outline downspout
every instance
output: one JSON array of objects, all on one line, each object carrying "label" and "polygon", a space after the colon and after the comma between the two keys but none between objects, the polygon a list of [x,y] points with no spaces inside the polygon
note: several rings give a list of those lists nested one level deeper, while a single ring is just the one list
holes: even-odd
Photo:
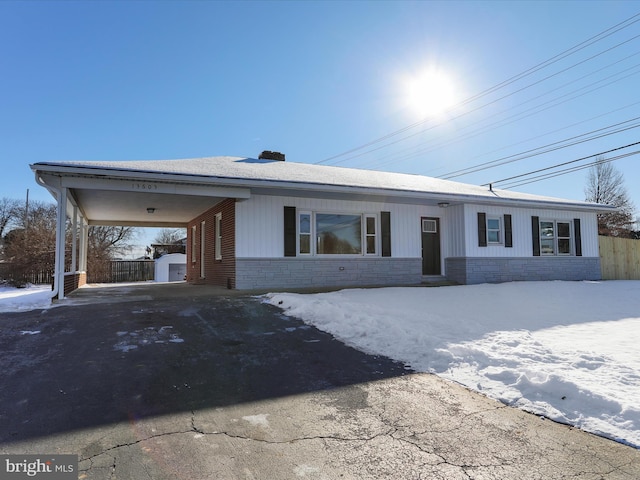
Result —
[{"label": "downspout", "polygon": [[[60,268],[60,261],[58,251],[58,237],[60,228],[56,224],[56,248],[54,266],[54,282],[53,289],[51,293],[51,299],[52,301],[58,294],[60,290],[59,286],[60,280],[59,270]],[[57,224],[60,216],[59,211],[62,207],[60,203],[62,196],[62,191],[61,189],[44,183],[36,170],[35,175],[36,183],[46,189],[56,198],[57,206],[56,222]],[[64,208],[66,208],[65,204]]]}]

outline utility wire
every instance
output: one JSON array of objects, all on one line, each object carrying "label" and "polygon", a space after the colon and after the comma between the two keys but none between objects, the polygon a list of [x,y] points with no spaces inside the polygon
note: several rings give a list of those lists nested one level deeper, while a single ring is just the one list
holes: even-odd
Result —
[{"label": "utility wire", "polygon": [[516,179],[529,176],[538,173],[554,169],[571,164],[577,163],[593,157],[602,156],[612,152],[618,151],[633,146],[640,145],[640,141],[605,151],[594,154],[588,156],[565,162],[560,163],[552,166],[539,169],[522,174],[498,180],[493,181],[488,183],[482,184],[482,186],[487,186],[505,182]]},{"label": "utility wire", "polygon": [[[640,116],[635,118],[607,126],[545,145],[494,160],[456,171],[437,178],[449,179],[493,168],[554,151],[590,141],[639,127],[640,123],[634,124],[608,132],[596,135],[586,138],[582,138],[593,134],[614,128],[640,119]],[[581,138],[579,141],[573,141]]]},{"label": "utility wire", "polygon": [[[530,87],[539,83],[539,81],[531,84],[520,89],[515,92],[510,93],[479,106],[475,108],[459,114],[456,116],[452,117],[447,120],[430,126],[396,140],[358,154],[350,156],[334,163],[341,163],[350,160],[361,157],[368,154],[372,153],[396,144],[408,139],[412,138],[425,132],[431,130],[448,122],[461,118],[493,104],[498,102]],[[583,89],[601,82],[605,80],[621,73],[623,73],[618,71],[618,73],[606,78],[593,83],[584,87],[575,91]],[[515,114],[506,118],[513,118],[539,107],[533,107],[519,114]],[[547,104],[564,97],[574,92],[569,93],[555,99],[542,104],[543,105]],[[606,50],[607,51],[622,45],[626,43],[631,40],[627,40],[618,44],[617,45]],[[584,62],[580,62],[568,68],[572,68]],[[545,93],[534,98],[534,100],[541,97],[545,95]],[[630,69],[639,66],[637,65],[634,66],[622,71],[626,71]],[[615,81],[619,81],[628,77],[623,77]],[[634,39],[639,38],[640,34],[632,38]],[[449,143],[455,143],[455,140],[450,142],[443,144],[446,145]],[[615,82],[611,82],[608,84],[604,85],[598,88],[600,88]],[[491,118],[500,114],[495,114],[488,118]],[[495,123],[490,125],[495,125],[500,123],[499,121]],[[555,75],[551,75],[545,78],[550,78]],[[586,75],[580,78],[585,78],[590,75]],[[594,58],[600,54],[589,57]],[[517,119],[518,120],[527,117],[525,116]],[[579,96],[569,99],[571,100],[579,97]],[[483,122],[481,121],[475,122],[475,124]],[[523,103],[527,103],[532,100],[530,100]],[[360,149],[360,148],[353,150],[356,151]],[[453,107],[454,109],[458,107]],[[539,113],[538,111],[534,113]],[[591,93],[587,92],[585,93]],[[566,102],[561,103],[567,103]]]},{"label": "utility wire", "polygon": [[584,165],[576,166],[555,172],[545,174],[520,182],[514,182],[499,188],[504,189],[509,189],[533,183],[564,175],[589,168],[600,163],[607,163],[639,154],[640,150],[631,152],[606,159],[596,160]]},{"label": "utility wire", "polygon": [[[567,57],[632,25],[640,20],[640,12],[615,25],[560,53],[551,58],[524,71],[490,88],[455,105],[451,110],[454,110],[494,92],[553,64]],[[359,146],[342,153],[326,158],[314,163],[322,164],[376,144],[400,134],[418,126],[428,122],[429,117],[419,121]]]},{"label": "utility wire", "polygon": [[[598,84],[627,71],[633,68],[640,67],[640,63],[625,70],[572,91],[543,103],[489,124],[483,126],[469,132],[463,136],[459,136],[454,139],[445,141],[435,145],[407,154],[403,157],[394,156],[392,161],[401,161],[423,154],[476,137],[489,131],[509,125],[521,120],[566,103],[639,73],[640,69],[636,71],[614,80],[576,95],[569,97],[571,95]],[[493,118],[502,114],[510,109],[507,109],[465,127],[464,129],[468,129],[475,125],[483,123],[487,119]],[[438,176],[438,178],[453,178],[461,175],[452,175],[458,172],[452,172]],[[375,166],[385,165],[392,162],[388,161],[383,163],[378,162]],[[474,168],[479,165],[467,167],[467,169]],[[373,150],[378,150],[382,147]]]},{"label": "utility wire", "polygon": [[[484,123],[487,120],[498,116],[502,114],[548,95],[595,74],[603,70],[605,70],[632,57],[640,54],[639,51],[598,69],[577,79],[573,80],[539,95],[529,99],[521,103],[491,115],[464,127],[460,130],[465,130],[475,125]],[[425,153],[429,153],[446,146],[462,142],[477,135],[471,136],[456,136],[456,138],[436,145],[431,148],[426,147],[416,150],[416,146],[409,147],[404,151],[412,151],[398,158],[398,154],[390,153],[381,158],[372,166],[377,167],[389,164],[391,162],[379,161],[393,157],[393,161],[401,161],[416,157]],[[628,68],[598,81],[600,82],[640,65],[637,64],[633,67]],[[490,125],[479,131],[483,133],[491,130]],[[444,178],[458,171],[444,174],[438,178]],[[421,143],[424,145],[433,142],[433,140]],[[494,128],[499,128],[508,124],[500,125]],[[564,95],[579,91],[579,89]],[[562,95],[555,100],[563,98]],[[599,82],[595,82],[590,85],[594,85]],[[506,118],[514,118],[512,116]],[[585,86],[582,89],[589,87]],[[474,168],[472,166],[467,168]],[[623,77],[621,80],[627,77]],[[609,84],[603,86],[608,86]]]}]

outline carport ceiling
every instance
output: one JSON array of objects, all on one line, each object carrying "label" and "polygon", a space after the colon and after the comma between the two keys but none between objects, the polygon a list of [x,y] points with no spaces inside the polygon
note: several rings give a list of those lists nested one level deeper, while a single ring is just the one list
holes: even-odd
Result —
[{"label": "carport ceiling", "polygon": [[[90,225],[112,225],[168,227],[185,227],[189,221],[210,208],[223,199],[218,197],[142,192],[131,192],[107,190],[83,189],[72,189],[72,195],[76,199],[78,206],[84,213]],[[152,214],[146,209],[154,209]]]}]

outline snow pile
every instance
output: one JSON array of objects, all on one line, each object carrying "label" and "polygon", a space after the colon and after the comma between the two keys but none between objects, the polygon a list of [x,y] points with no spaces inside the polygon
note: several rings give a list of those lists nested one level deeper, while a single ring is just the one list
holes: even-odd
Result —
[{"label": "snow pile", "polygon": [[432,288],[402,288],[358,289],[311,295],[283,293],[266,295],[267,301],[282,308],[285,312],[330,333],[343,342],[368,353],[384,355],[403,362],[418,371],[435,373],[511,405],[640,448],[640,305],[640,281],[611,281],[607,282],[528,282]]},{"label": "snow pile", "polygon": [[11,312],[50,308],[52,304],[51,300],[52,290],[50,285],[33,285],[26,288],[17,288],[0,285],[0,312]]}]

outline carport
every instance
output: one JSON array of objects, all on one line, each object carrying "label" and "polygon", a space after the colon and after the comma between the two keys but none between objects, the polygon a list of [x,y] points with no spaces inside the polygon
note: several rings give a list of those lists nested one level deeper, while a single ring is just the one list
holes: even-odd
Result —
[{"label": "carport", "polygon": [[[120,226],[186,228],[189,221],[226,198],[249,198],[249,188],[226,187],[205,176],[180,175],[153,170],[154,162],[144,162],[147,168],[138,170],[112,168],[102,168],[97,161],[91,166],[78,162],[44,162],[31,165],[37,183],[48,190],[57,201],[57,216],[54,281],[54,297],[63,298],[71,291],[86,283],[87,263],[88,231],[90,226]],[[71,229],[71,240],[70,259],[65,251],[66,228]]]}]

